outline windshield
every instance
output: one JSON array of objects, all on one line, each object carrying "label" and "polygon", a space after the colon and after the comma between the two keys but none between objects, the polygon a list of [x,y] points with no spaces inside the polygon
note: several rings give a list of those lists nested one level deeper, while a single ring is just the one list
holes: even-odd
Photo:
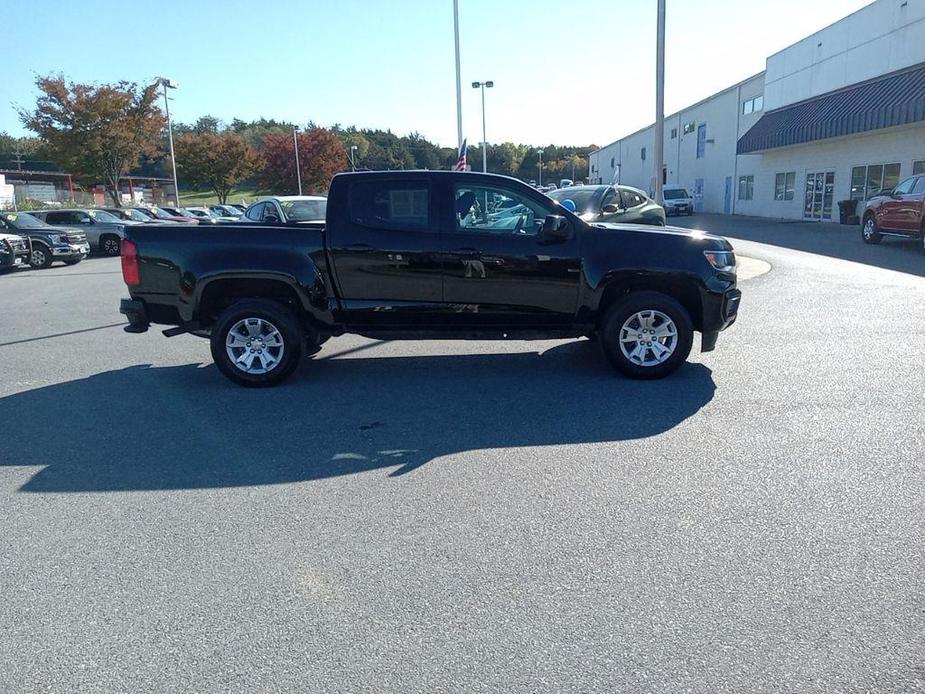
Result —
[{"label": "windshield", "polygon": [[119,223],[120,220],[115,216],[110,213],[103,210],[87,210],[87,214],[96,221],[102,223]]},{"label": "windshield", "polygon": [[577,212],[579,215],[593,210],[595,199],[600,189],[598,188],[571,188],[552,191],[547,196],[560,203],[564,200],[569,199],[575,203]]},{"label": "windshield", "polygon": [[16,229],[44,228],[46,225],[38,219],[27,213],[5,213],[2,218],[11,226]]},{"label": "windshield", "polygon": [[669,189],[663,191],[663,195],[664,199],[673,199],[686,198],[690,197],[685,189]]},{"label": "windshield", "polygon": [[173,219],[176,215],[171,214],[164,209],[155,207],[150,209],[156,217],[160,219]]},{"label": "windshield", "polygon": [[299,201],[280,201],[280,204],[289,221],[324,221],[326,214],[326,210],[327,200],[301,200]]}]

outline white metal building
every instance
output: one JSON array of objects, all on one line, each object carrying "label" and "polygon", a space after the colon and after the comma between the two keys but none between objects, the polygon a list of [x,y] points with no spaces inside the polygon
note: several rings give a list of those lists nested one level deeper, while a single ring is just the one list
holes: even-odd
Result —
[{"label": "white metal building", "polygon": [[[862,200],[878,189],[891,187],[910,174],[925,172],[925,0],[880,0],[767,58],[765,71],[665,118],[664,181],[687,186],[694,196],[697,211],[838,222],[838,200]],[[590,154],[591,179],[596,182],[619,182],[652,191],[654,186],[654,125],[627,136]]]}]

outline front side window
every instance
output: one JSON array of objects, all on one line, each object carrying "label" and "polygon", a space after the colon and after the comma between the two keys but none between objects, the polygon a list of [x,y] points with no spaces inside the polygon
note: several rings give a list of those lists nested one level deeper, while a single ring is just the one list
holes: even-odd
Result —
[{"label": "front side window", "polygon": [[912,194],[920,194],[925,193],[925,176],[921,176],[917,178],[912,190]]},{"label": "front side window", "polygon": [[738,186],[738,200],[753,200],[754,184],[754,175],[747,175],[739,177]]},{"label": "front side window", "polygon": [[288,220],[293,221],[325,221],[326,213],[327,200],[302,200],[300,201],[281,201],[281,207]]},{"label": "front side window", "polygon": [[893,191],[894,194],[900,194],[904,195],[910,193],[915,182],[916,178],[908,178],[903,181],[894,188]]},{"label": "front side window", "polygon": [[120,221],[118,217],[104,210],[91,210],[86,213],[96,221],[100,223],[117,223]]},{"label": "front side window", "polygon": [[391,229],[425,229],[429,223],[429,188],[427,182],[401,181],[375,181],[355,183],[351,188],[348,195],[348,211],[351,222],[367,227]]},{"label": "front side window", "polygon": [[456,185],[455,190],[455,207],[454,214],[457,231],[470,231],[500,234],[538,235],[547,215],[555,213],[551,207],[547,207],[529,197],[508,189],[495,186],[474,186]]},{"label": "front side window", "polygon": [[624,207],[629,208],[635,207],[644,204],[645,198],[635,191],[625,189],[621,189],[621,193]]},{"label": "front side window", "polygon": [[266,207],[266,203],[260,203],[249,207],[245,215],[247,219],[253,221],[257,222],[262,221],[264,208]]}]

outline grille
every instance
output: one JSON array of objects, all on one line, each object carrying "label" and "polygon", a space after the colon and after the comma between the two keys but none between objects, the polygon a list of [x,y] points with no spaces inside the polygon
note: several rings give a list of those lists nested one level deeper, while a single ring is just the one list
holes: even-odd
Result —
[{"label": "grille", "polygon": [[62,241],[69,244],[73,244],[84,243],[86,240],[86,235],[82,233],[70,232],[61,236]]},{"label": "grille", "polygon": [[26,240],[21,238],[14,239],[10,239],[7,241],[9,245],[14,252],[22,252],[28,250],[28,246]]}]

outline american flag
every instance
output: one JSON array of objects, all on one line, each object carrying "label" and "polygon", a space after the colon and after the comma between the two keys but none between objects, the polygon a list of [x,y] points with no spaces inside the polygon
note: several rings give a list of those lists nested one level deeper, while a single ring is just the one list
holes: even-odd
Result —
[{"label": "american flag", "polygon": [[456,164],[453,168],[454,171],[466,171],[467,165],[466,153],[467,151],[467,140],[463,139],[462,145],[460,147],[458,155],[458,159]]}]

